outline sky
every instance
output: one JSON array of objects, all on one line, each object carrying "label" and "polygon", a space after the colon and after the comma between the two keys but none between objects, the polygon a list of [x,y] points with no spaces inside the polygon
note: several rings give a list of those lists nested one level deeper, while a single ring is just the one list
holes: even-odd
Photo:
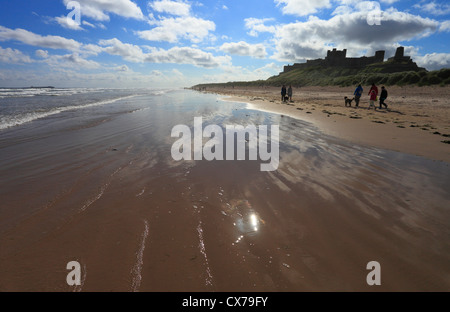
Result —
[{"label": "sky", "polygon": [[420,66],[430,70],[450,67],[450,2],[443,0],[406,1],[402,0],[361,1],[349,0],[222,0],[218,1],[158,0],[153,1],[129,0],[27,0],[0,0],[0,87],[48,86],[65,87],[158,88],[189,87],[199,83],[221,82],[266,79],[282,71],[284,65],[304,62],[309,59],[324,58],[329,49],[347,49],[348,57],[371,56],[378,50],[386,50],[386,58],[393,56],[397,47],[404,46],[406,53]]}]

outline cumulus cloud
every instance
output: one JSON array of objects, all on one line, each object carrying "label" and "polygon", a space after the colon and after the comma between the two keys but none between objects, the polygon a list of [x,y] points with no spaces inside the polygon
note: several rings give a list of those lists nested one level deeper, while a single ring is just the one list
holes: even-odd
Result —
[{"label": "cumulus cloud", "polygon": [[33,62],[31,58],[20,51],[16,49],[14,49],[8,48],[4,49],[0,46],[0,63],[16,64],[20,64],[29,63]]},{"label": "cumulus cloud", "polygon": [[266,50],[263,44],[249,44],[243,41],[241,41],[236,43],[232,42],[228,43],[224,43],[220,48],[220,50],[233,55],[248,56],[254,57],[257,58],[262,58],[266,57]]},{"label": "cumulus cloud", "polygon": [[114,39],[104,40],[100,40],[99,45],[104,46],[103,51],[109,54],[114,55],[118,55],[122,57],[126,60],[132,62],[138,63],[143,62],[145,58],[145,54],[140,47],[132,44],[123,43],[115,37]]},{"label": "cumulus cloud", "polygon": [[126,72],[130,71],[129,67],[126,65],[120,65],[122,66],[118,66],[113,69],[119,72]]},{"label": "cumulus cloud", "polygon": [[190,4],[181,1],[162,0],[158,1],[149,2],[148,7],[157,12],[163,13],[167,13],[172,15],[183,16],[188,16],[190,13],[191,8]]},{"label": "cumulus cloud", "polygon": [[310,17],[308,21],[289,24],[278,27],[275,37],[276,41],[276,52],[273,58],[283,61],[303,61],[307,59],[323,57],[329,47],[347,48],[350,53],[361,51],[374,51],[391,47],[398,42],[427,36],[438,29],[439,25],[437,21],[406,13],[392,10],[382,12],[381,25],[369,25],[367,21],[367,14],[363,12],[358,12],[342,15],[336,15],[328,20],[323,20],[316,17]]},{"label": "cumulus cloud", "polygon": [[429,70],[437,70],[443,68],[450,68],[450,53],[433,53],[431,54],[427,54],[423,56],[416,56],[415,59],[416,63],[420,66],[425,68]]},{"label": "cumulus cloud", "polygon": [[181,39],[186,39],[196,43],[200,42],[209,35],[209,32],[215,30],[215,24],[214,22],[191,16],[184,16],[182,17],[164,17],[154,23],[158,26],[149,30],[136,32],[140,38],[151,41],[166,41],[172,43],[178,42]]},{"label": "cumulus cloud", "polygon": [[82,57],[77,53],[70,53],[72,54],[60,55],[52,55],[47,57],[44,62],[53,67],[60,68],[72,68],[77,70],[81,68],[86,69],[96,69],[101,67],[101,65],[94,61],[86,59]]},{"label": "cumulus cloud", "polygon": [[442,32],[450,32],[450,20],[448,20],[443,22],[442,22],[439,28],[439,31]]},{"label": "cumulus cloud", "polygon": [[48,51],[39,49],[35,51],[36,56],[37,56],[41,58],[47,58],[49,56]]},{"label": "cumulus cloud", "polygon": [[450,14],[450,4],[446,3],[447,4],[441,3],[436,3],[435,1],[429,2],[426,3],[422,1],[421,3],[416,3],[413,7],[422,11],[429,14],[436,15],[446,15]]},{"label": "cumulus cloud", "polygon": [[102,40],[98,43],[104,47],[103,50],[112,55],[118,55],[124,58],[125,60],[138,63],[146,62],[153,63],[164,63],[191,64],[199,67],[210,68],[218,67],[223,64],[227,64],[231,62],[231,58],[227,56],[214,56],[210,53],[191,47],[174,47],[167,50],[159,48],[150,47],[146,47],[149,52],[144,52],[139,46],[131,44],[123,43],[116,38],[108,40]]},{"label": "cumulus cloud", "polygon": [[330,8],[331,6],[330,0],[275,0],[275,3],[282,8],[282,13],[288,15],[305,16],[316,13],[321,9]]},{"label": "cumulus cloud", "polygon": [[164,41],[174,43],[182,39],[185,39],[195,43],[199,43],[209,36],[211,32],[215,31],[216,26],[214,22],[193,16],[191,10],[191,6],[189,3],[178,1],[163,0],[149,3],[149,9],[153,10],[158,13],[163,13],[170,14],[170,16],[158,16],[158,18],[154,17],[153,13],[150,13],[148,21],[149,25],[156,26],[149,30],[141,31],[135,32],[140,38],[151,41]]},{"label": "cumulus cloud", "polygon": [[168,50],[160,49],[155,49],[150,53],[148,53],[145,59],[146,62],[157,63],[168,63],[187,64],[191,64],[199,67],[210,68],[218,67],[224,64],[231,63],[231,58],[226,56],[213,56],[211,53],[205,52],[201,50],[188,47],[174,47]]},{"label": "cumulus cloud", "polygon": [[61,26],[67,29],[76,30],[84,30],[77,22],[72,19],[71,19],[66,16],[63,16],[59,17],[55,17],[55,19],[54,20]]},{"label": "cumulus cloud", "polygon": [[58,36],[46,35],[48,36],[42,36],[20,28],[15,29],[11,29],[1,26],[0,27],[0,41],[18,41],[24,43],[28,45],[54,49],[77,50],[81,48],[82,44],[72,39],[68,39]]},{"label": "cumulus cloud", "polygon": [[257,37],[259,33],[264,32],[271,33],[275,33],[276,31],[276,27],[272,25],[273,26],[268,26],[264,24],[267,22],[271,22],[276,20],[273,18],[265,18],[261,19],[257,18],[247,18],[243,21],[245,22],[245,27],[250,30],[249,31],[248,33],[250,36]]},{"label": "cumulus cloud", "polygon": [[[144,20],[144,15],[138,5],[132,1],[128,0],[77,0],[81,6],[81,17],[86,16],[98,21],[109,21],[110,19],[108,13],[113,13],[120,16],[127,18],[131,18],[140,20]],[[63,0],[65,6],[72,0]]]}]

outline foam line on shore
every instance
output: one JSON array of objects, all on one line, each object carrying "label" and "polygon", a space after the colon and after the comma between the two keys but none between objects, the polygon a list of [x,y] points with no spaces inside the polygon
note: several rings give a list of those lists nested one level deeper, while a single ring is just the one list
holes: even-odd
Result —
[{"label": "foam line on shore", "polygon": [[133,276],[132,283],[132,291],[134,292],[138,292],[141,284],[142,278],[142,270],[144,253],[146,240],[149,234],[149,225],[147,220],[144,220],[144,223],[145,227],[143,232],[141,236],[141,242],[140,247],[137,253],[136,252],[137,260],[131,272]]}]

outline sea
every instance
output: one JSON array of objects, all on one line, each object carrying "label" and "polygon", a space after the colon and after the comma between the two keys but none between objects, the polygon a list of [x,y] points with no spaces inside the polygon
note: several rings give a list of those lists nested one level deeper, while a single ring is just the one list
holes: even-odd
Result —
[{"label": "sea", "polygon": [[120,100],[124,100],[143,95],[156,96],[161,95],[171,90],[151,89],[116,89],[94,88],[55,88],[51,87],[35,88],[0,88],[0,130],[22,126],[22,125],[47,118],[61,119],[83,113],[88,108],[112,104]]}]

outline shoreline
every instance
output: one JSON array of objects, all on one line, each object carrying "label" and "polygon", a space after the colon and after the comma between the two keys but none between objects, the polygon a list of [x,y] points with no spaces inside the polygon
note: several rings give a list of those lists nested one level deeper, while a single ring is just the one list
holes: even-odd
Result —
[{"label": "shoreline", "polygon": [[[213,88],[206,90],[206,92],[220,95],[223,101],[247,103],[249,109],[269,112],[309,122],[316,126],[323,133],[352,143],[415,155],[438,161],[450,163],[450,145],[442,142],[447,140],[450,133],[450,104],[446,98],[450,93],[450,87],[424,87],[420,88],[408,87],[398,87],[386,88],[391,91],[387,102],[389,105],[388,109],[367,110],[368,102],[364,93],[360,103],[360,108],[350,107],[344,107],[344,95],[351,96],[351,88],[329,87],[308,87],[295,89],[292,103],[282,103],[278,96],[279,88],[268,87],[264,88],[252,87],[243,88]],[[432,106],[427,109],[426,105]]]}]

